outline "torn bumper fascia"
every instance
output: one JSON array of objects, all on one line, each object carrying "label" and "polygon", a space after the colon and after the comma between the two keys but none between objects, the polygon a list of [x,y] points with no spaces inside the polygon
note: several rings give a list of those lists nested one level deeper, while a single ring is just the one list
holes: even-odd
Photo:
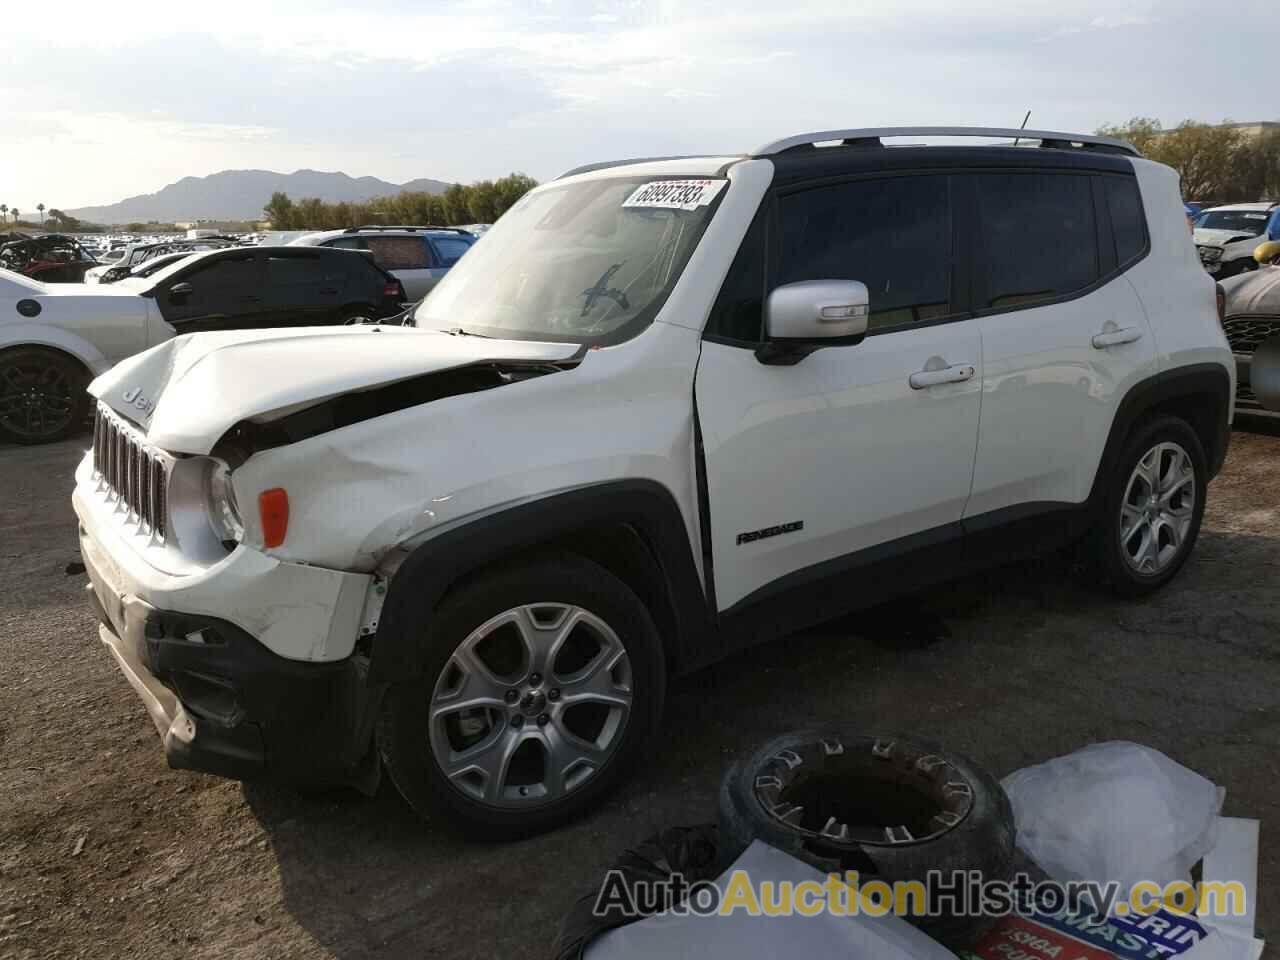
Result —
[{"label": "torn bumper fascia", "polygon": [[143,556],[134,536],[113,505],[97,493],[88,455],[77,470],[77,486],[72,499],[81,527],[81,546],[87,563],[91,560],[114,595],[135,597],[160,610],[225,619],[248,634],[274,654],[294,661],[331,662],[352,655],[373,576],[280,560],[243,544],[214,565],[189,568],[179,575],[158,569]]}]

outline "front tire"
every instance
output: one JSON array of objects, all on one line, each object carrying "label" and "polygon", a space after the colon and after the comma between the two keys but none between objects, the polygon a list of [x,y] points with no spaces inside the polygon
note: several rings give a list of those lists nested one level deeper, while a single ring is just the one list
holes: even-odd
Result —
[{"label": "front tire", "polygon": [[1178,573],[1194,546],[1201,526],[1208,480],[1207,461],[1198,436],[1184,420],[1170,416],[1156,419],[1136,429],[1105,481],[1105,492],[1093,540],[1096,563],[1104,580],[1118,594],[1128,597],[1142,597],[1164,586]]},{"label": "front tire", "polygon": [[450,593],[435,612],[422,675],[396,683],[389,689],[378,725],[378,745],[386,769],[411,808],[426,818],[440,815],[473,832],[492,837],[519,836],[550,829],[581,815],[627,778],[659,722],[665,689],[665,671],[660,638],[647,610],[631,589],[606,570],[576,555],[560,555],[480,574]]}]

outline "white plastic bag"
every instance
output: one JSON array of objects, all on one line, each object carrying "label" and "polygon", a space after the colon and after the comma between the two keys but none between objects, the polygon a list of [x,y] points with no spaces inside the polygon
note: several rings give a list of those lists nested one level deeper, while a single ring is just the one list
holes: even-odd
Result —
[{"label": "white plastic bag", "polygon": [[1152,881],[1161,884],[1190,879],[1189,869],[1213,846],[1217,815],[1222,805],[1224,790],[1156,750],[1132,742],[1116,741],[1094,744],[1073,753],[1012,773],[1002,783],[1013,806],[1018,846],[1055,880],[1118,881],[1125,894],[1137,881]]}]

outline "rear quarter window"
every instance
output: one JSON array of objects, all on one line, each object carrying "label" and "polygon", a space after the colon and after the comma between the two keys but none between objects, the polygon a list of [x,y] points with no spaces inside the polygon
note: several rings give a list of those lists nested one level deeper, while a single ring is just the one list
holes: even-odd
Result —
[{"label": "rear quarter window", "polygon": [[419,236],[381,236],[366,238],[367,247],[380,267],[387,270],[427,269],[430,265],[428,251],[423,238]]},{"label": "rear quarter window", "polygon": [[1136,180],[1128,177],[1108,176],[1103,178],[1105,196],[1113,234],[1117,264],[1122,268],[1139,259],[1147,250],[1147,231],[1141,195]]}]

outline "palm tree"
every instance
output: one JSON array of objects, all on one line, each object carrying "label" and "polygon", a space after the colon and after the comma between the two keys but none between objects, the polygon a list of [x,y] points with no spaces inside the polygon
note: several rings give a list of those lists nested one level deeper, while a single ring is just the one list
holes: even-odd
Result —
[{"label": "palm tree", "polygon": [[7,204],[0,204],[0,222],[7,222],[7,214],[9,209]]},{"label": "palm tree", "polygon": [[18,221],[19,215],[19,209],[15,206],[10,209],[14,219],[15,225]]},{"label": "palm tree", "polygon": [[42,224],[44,220],[44,212],[46,208],[43,203],[37,204],[37,209],[39,212],[41,220]]}]

